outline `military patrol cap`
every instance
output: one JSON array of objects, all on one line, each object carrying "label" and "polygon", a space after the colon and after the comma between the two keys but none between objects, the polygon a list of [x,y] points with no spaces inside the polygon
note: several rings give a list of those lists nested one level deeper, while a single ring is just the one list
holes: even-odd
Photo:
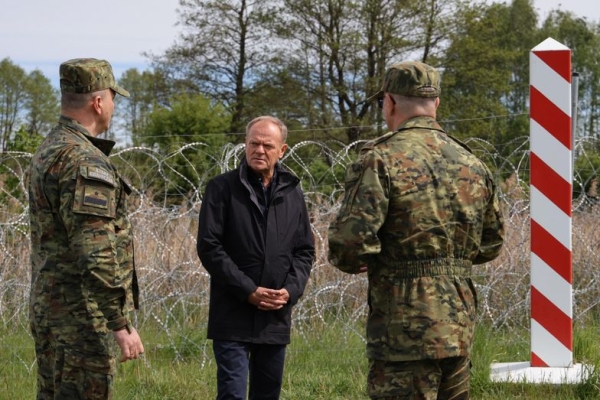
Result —
[{"label": "military patrol cap", "polygon": [[386,71],[383,83],[381,90],[367,100],[370,100],[380,96],[384,93],[396,94],[411,97],[417,97],[432,98],[439,97],[441,91],[440,84],[440,77],[439,73],[435,68],[421,62],[415,61],[404,61],[390,66]]},{"label": "military patrol cap", "polygon": [[61,64],[59,70],[61,92],[74,93],[89,93],[99,91],[110,88],[115,92],[125,97],[130,97],[129,92],[117,85],[113,73],[112,68],[108,61],[92,58],[79,58],[67,61]]}]

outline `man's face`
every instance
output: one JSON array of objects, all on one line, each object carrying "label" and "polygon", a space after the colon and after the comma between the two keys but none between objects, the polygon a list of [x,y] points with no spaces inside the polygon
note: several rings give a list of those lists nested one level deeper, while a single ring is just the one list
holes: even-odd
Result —
[{"label": "man's face", "polygon": [[287,144],[283,143],[283,139],[279,127],[273,122],[263,120],[256,123],[250,128],[245,140],[246,148],[246,160],[251,169],[262,176],[271,177],[277,162],[284,154],[287,148]]}]

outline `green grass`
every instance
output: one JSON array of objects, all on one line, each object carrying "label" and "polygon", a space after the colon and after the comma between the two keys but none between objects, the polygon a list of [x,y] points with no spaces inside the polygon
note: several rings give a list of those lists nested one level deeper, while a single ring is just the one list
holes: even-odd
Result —
[{"label": "green grass", "polygon": [[[177,334],[148,326],[140,328],[146,349],[145,359],[120,364],[115,386],[115,399],[169,400],[210,399],[216,396],[215,366],[210,343],[204,339],[204,330],[191,327]],[[355,400],[366,399],[365,390],[367,367],[364,343],[360,337],[339,326],[318,326],[296,331],[287,352],[286,366],[282,399],[326,399]],[[584,382],[574,385],[508,384],[489,382],[490,365],[495,362],[529,361],[529,343],[521,339],[528,334],[516,335],[511,332],[496,332],[484,326],[478,326],[473,355],[471,394],[473,399],[543,399],[547,400],[570,399],[600,399],[600,377],[598,372],[594,373]],[[35,365],[32,341],[26,332],[0,327],[0,400],[35,399]],[[574,355],[575,362],[598,367],[600,363],[600,336],[597,324],[591,323],[584,328],[575,328]]]},{"label": "green grass", "polygon": [[0,325],[0,399],[4,400],[13,399],[17,400],[24,399],[34,399],[36,382],[35,357],[33,342],[30,336],[24,331],[19,331],[7,330]]},{"label": "green grass", "polygon": [[[511,331],[501,332],[493,331],[487,327],[481,325],[477,327],[472,359],[473,366],[472,370],[471,387],[472,397],[478,399],[543,399],[548,400],[587,399],[600,399],[600,349],[599,345],[600,335],[597,324],[592,321],[584,328],[578,327],[574,328],[574,342],[573,363],[580,364],[596,369],[585,380],[578,384],[563,384],[559,385],[545,384],[509,383],[498,383],[490,381],[490,367],[492,363],[513,362],[524,362],[530,360],[530,346],[528,334],[518,335]],[[526,336],[526,341],[522,340],[522,336]]]}]

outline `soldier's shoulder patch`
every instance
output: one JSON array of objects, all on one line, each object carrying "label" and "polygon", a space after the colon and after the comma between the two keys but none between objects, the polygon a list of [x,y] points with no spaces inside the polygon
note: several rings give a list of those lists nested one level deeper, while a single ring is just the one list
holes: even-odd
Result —
[{"label": "soldier's shoulder patch", "polygon": [[118,183],[116,175],[110,167],[101,164],[85,163],[79,166],[79,172],[75,189],[75,193],[73,205],[73,211],[79,214],[83,214],[114,218],[116,214],[116,204]]},{"label": "soldier's shoulder patch", "polygon": [[95,207],[102,209],[108,209],[109,204],[110,194],[102,190],[98,190],[98,188],[85,186],[84,189],[83,202],[83,206]]},{"label": "soldier's shoulder patch", "polygon": [[116,183],[115,177],[112,171],[96,166],[80,166],[80,173],[84,178],[103,182],[107,183],[114,187]]}]

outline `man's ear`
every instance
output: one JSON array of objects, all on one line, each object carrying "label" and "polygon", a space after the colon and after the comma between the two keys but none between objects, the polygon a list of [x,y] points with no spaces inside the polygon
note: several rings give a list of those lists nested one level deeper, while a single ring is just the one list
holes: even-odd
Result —
[{"label": "man's ear", "polygon": [[95,113],[100,114],[102,114],[102,109],[103,105],[102,101],[102,97],[98,95],[97,95],[93,97],[92,102],[92,107]]},{"label": "man's ear", "polygon": [[279,159],[281,159],[285,153],[287,151],[288,147],[287,143],[284,143],[281,149],[280,156],[279,154]]},{"label": "man's ear", "polygon": [[389,93],[387,93],[384,95],[389,97],[388,101],[384,101],[384,111],[387,106],[388,110],[387,111],[389,115],[393,115],[397,112],[396,107],[396,102],[393,98]]}]

